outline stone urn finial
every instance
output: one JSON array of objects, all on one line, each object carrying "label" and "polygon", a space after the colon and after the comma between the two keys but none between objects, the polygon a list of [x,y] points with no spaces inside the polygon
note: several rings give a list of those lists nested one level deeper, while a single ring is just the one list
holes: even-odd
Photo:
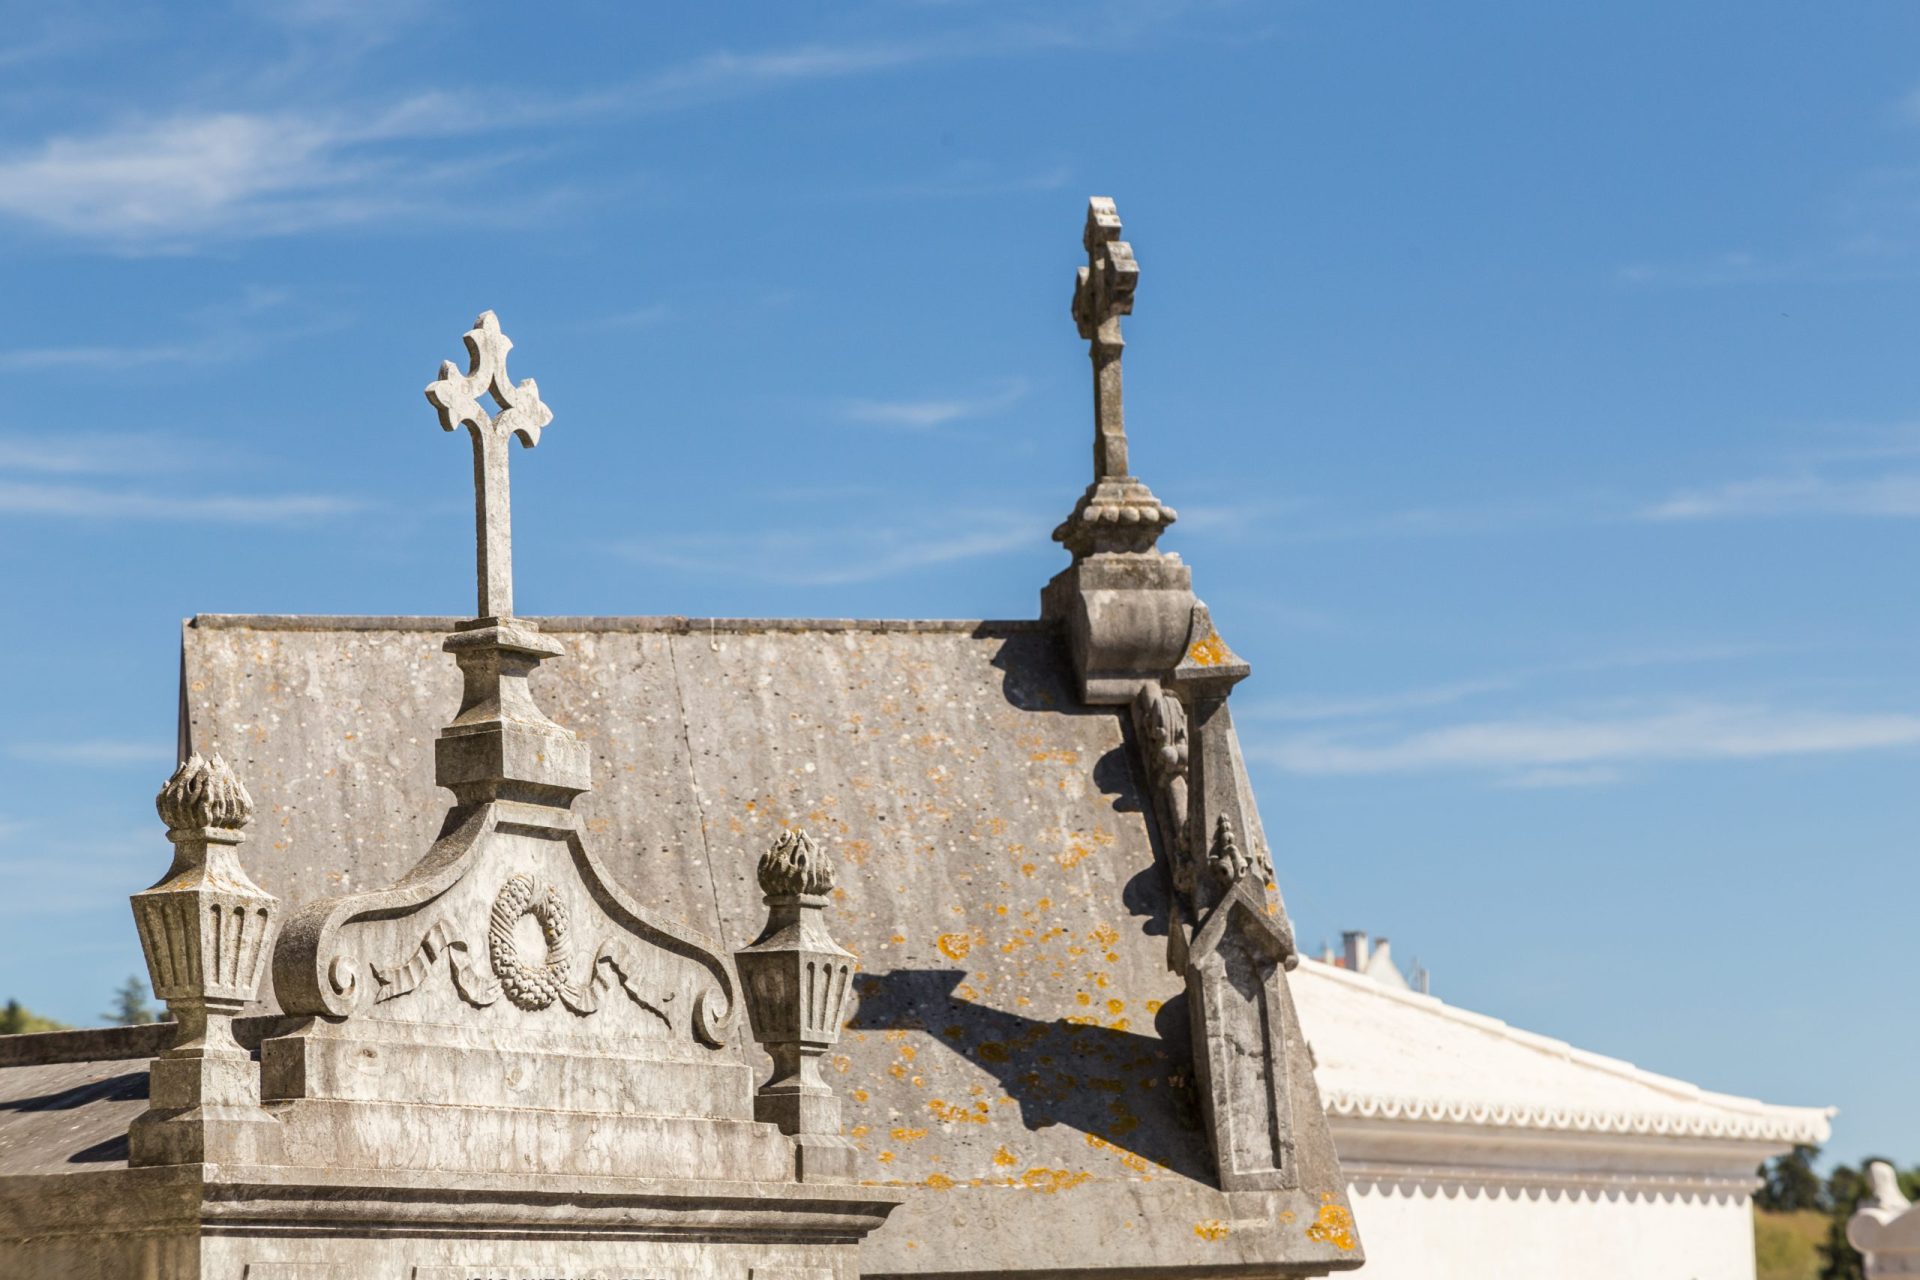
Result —
[{"label": "stone urn finial", "polygon": [[155,995],[166,1003],[179,1027],[174,1045],[153,1061],[149,1111],[136,1121],[130,1137],[130,1161],[135,1164],[193,1163],[259,1153],[259,1132],[275,1123],[260,1109],[258,1071],[233,1036],[232,1019],[254,1001],[269,951],[278,900],[251,881],[236,854],[254,810],[250,795],[226,762],[216,754],[210,759],[195,753],[172,774],[155,799],[174,849],[173,862],[159,882],[130,899]]},{"label": "stone urn finial", "polygon": [[775,1124],[796,1142],[797,1176],[804,1181],[844,1181],[852,1177],[852,1146],[840,1133],[840,1102],[819,1073],[819,1058],[838,1041],[847,1006],[854,957],[830,938],[822,916],[835,880],[831,860],[803,830],[784,830],[758,862],[758,876],[770,913],[765,927],[754,943],[734,953],[753,1034],[773,1059],[773,1076],[756,1093],[755,1114],[759,1121]]}]

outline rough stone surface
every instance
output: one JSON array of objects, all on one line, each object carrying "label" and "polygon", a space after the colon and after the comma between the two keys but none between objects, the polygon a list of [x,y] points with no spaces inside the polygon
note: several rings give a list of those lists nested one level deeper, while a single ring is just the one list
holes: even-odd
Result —
[{"label": "rough stone surface", "polygon": [[[825,917],[833,937],[859,957],[858,1006],[825,1074],[842,1101],[860,1180],[917,1190],[863,1249],[862,1270],[877,1274],[1132,1266],[1272,1266],[1284,1253],[1303,1271],[1353,1263],[1352,1232],[1307,1230],[1346,1213],[1343,1185],[1322,1129],[1298,1150],[1299,1188],[1228,1196],[1218,1191],[1190,1057],[1184,981],[1167,969],[1168,892],[1125,708],[1082,708],[1063,637],[1036,623],[917,624],[550,618],[539,625],[572,655],[533,674],[538,702],[589,745],[597,787],[574,804],[586,833],[621,835],[604,860],[627,890],[733,949],[752,941],[765,919],[757,858],[786,825],[804,825],[831,850],[840,874]],[[248,780],[258,804],[253,874],[290,903],[385,878],[432,833],[432,757],[416,726],[458,698],[458,678],[436,651],[443,619],[197,618],[184,629],[187,727],[194,748],[222,751]],[[1304,1057],[1289,1072],[1295,1114],[1320,1114]],[[303,850],[354,847],[353,864],[332,870]],[[1256,815],[1240,840],[1264,854]]]}]

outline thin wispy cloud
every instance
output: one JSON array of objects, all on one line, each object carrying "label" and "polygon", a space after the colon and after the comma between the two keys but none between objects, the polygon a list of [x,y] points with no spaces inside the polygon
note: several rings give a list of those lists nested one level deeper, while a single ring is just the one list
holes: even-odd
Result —
[{"label": "thin wispy cloud", "polygon": [[337,329],[345,323],[345,318],[310,308],[294,311],[291,296],[284,291],[253,288],[233,298],[184,313],[170,326],[183,335],[166,341],[145,340],[0,349],[0,370],[31,372],[75,371],[113,373],[172,366],[197,366],[238,362],[270,348],[292,345],[293,340]]},{"label": "thin wispy cloud", "polygon": [[67,131],[0,156],[0,213],[48,230],[126,248],[165,252],[187,249],[209,236],[255,238],[432,214],[494,221],[551,205],[564,191],[520,199],[495,192],[485,203],[462,200],[463,194],[519,157],[499,144],[459,160],[424,159],[411,144],[481,131],[494,122],[466,96],[429,92],[370,106],[215,110],[185,109],[156,118],[144,114],[84,131]]},{"label": "thin wispy cloud", "polygon": [[802,586],[837,586],[870,582],[948,564],[1045,546],[1045,532],[1034,520],[1008,514],[974,514],[974,528],[956,534],[944,529],[867,527],[837,530],[780,531],[757,535],[691,535],[626,544],[617,550],[629,560],[687,574],[740,578]]},{"label": "thin wispy cloud", "polygon": [[0,369],[16,371],[136,369],[157,366],[223,363],[237,358],[252,345],[237,335],[212,335],[189,342],[172,342],[130,346],[94,345],[30,348],[0,351]]},{"label": "thin wispy cloud", "polygon": [[840,405],[841,415],[852,422],[915,431],[928,431],[957,421],[991,416],[1005,411],[1025,398],[1030,386],[1024,379],[1011,381],[999,392],[979,397],[890,400],[872,399],[848,399]]},{"label": "thin wispy cloud", "polygon": [[1008,174],[993,166],[976,163],[954,165],[943,172],[923,177],[863,186],[839,187],[825,194],[837,200],[875,200],[966,199],[986,196],[1063,190],[1073,180],[1073,169],[1063,164],[1031,172]]},{"label": "thin wispy cloud", "polygon": [[1529,716],[1476,720],[1414,731],[1375,735],[1320,733],[1289,736],[1255,747],[1255,754],[1286,771],[1317,775],[1377,775],[1461,771],[1490,772],[1516,785],[1566,785],[1569,778],[1589,783],[1605,780],[1595,770],[1650,763],[1719,760],[1744,760],[1891,749],[1920,744],[1920,715],[1897,712],[1851,712],[1740,704],[1694,703],[1638,711]]},{"label": "thin wispy cloud", "polygon": [[1471,698],[1511,689],[1521,682],[1521,677],[1497,677],[1447,683],[1377,695],[1342,698],[1281,698],[1257,704],[1235,715],[1241,719],[1306,722],[1328,720],[1367,719],[1452,705]]},{"label": "thin wispy cloud", "polygon": [[[466,158],[460,165],[422,164],[409,144],[467,134],[548,125],[580,117],[677,109],[809,81],[873,72],[940,54],[937,46],[808,46],[758,53],[718,53],[606,90],[557,99],[427,92],[377,105],[179,110],[156,118],[145,113],[87,131],[69,130],[0,155],[0,214],[67,235],[145,249],[182,250],[214,234],[254,238],[436,214],[470,220],[482,208],[498,219],[511,203],[497,197],[481,204],[460,198],[505,160],[491,147],[487,159]],[[70,363],[87,363],[94,353],[80,349],[64,356]]]},{"label": "thin wispy cloud", "polygon": [[[512,221],[550,211],[571,196],[562,184],[516,181],[478,201],[470,196],[504,167],[522,171],[548,148],[565,146],[554,127],[605,118],[661,115],[817,84],[889,73],[930,64],[1129,44],[1170,23],[1183,4],[1117,5],[1097,23],[1024,17],[963,26],[926,37],[810,42],[759,50],[720,49],[609,84],[560,95],[433,88],[381,99],[352,99],[313,88],[342,79],[339,68],[317,75],[311,55],[291,55],[281,72],[264,71],[250,92],[229,91],[226,102],[186,101],[159,110],[149,103],[88,126],[70,127],[0,152],[0,217],[133,252],[188,251],[216,236],[255,238],[411,219]],[[307,0],[286,16],[285,26],[331,31],[347,56],[380,43],[395,30],[391,13],[374,23],[363,0]],[[1016,176],[965,174],[912,184],[891,194],[943,195],[957,189],[1054,189],[1068,180],[1066,169]],[[458,164],[423,154],[419,143],[487,134],[481,154],[462,146]],[[347,39],[364,26],[380,28],[375,37]],[[515,133],[532,152],[512,152]]]},{"label": "thin wispy cloud", "polygon": [[159,494],[75,485],[0,480],[0,515],[54,517],[87,522],[137,521],[263,525],[298,523],[350,513],[364,508],[360,501],[336,496],[311,494],[229,495],[203,493]]},{"label": "thin wispy cloud", "polygon": [[1499,779],[1498,785],[1510,789],[1532,790],[1600,786],[1620,781],[1623,775],[1620,770],[1606,766],[1580,766],[1576,767],[1551,767],[1528,770]]},{"label": "thin wispy cloud", "polygon": [[598,327],[635,328],[649,327],[663,323],[672,317],[674,310],[666,303],[654,303],[633,308],[603,317],[595,323]]},{"label": "thin wispy cloud", "polygon": [[74,741],[13,743],[5,749],[10,758],[26,762],[48,763],[93,768],[108,768],[132,765],[160,765],[174,762],[176,749],[171,742],[106,739],[89,739]]},{"label": "thin wispy cloud", "polygon": [[1641,520],[1664,522],[1807,515],[1908,518],[1920,516],[1920,472],[1893,472],[1863,476],[1801,475],[1752,479],[1678,492],[1639,511]]},{"label": "thin wispy cloud", "polygon": [[1302,722],[1379,720],[1456,705],[1571,676],[1712,664],[1719,666],[1742,659],[1781,654],[1795,647],[1774,643],[1745,642],[1637,646],[1554,661],[1534,663],[1504,671],[1378,693],[1272,698],[1235,709],[1237,719],[1255,722]]},{"label": "thin wispy cloud", "polygon": [[36,434],[0,434],[0,473],[19,472],[68,475],[141,473],[185,465],[177,442],[146,433],[92,433],[52,430]]}]

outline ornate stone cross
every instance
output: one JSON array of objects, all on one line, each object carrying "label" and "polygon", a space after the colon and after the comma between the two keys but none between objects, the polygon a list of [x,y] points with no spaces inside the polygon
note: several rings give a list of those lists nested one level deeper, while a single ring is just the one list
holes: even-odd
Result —
[{"label": "ornate stone cross", "polygon": [[[501,330],[495,312],[484,311],[464,338],[471,369],[462,376],[453,361],[443,361],[438,379],[424,390],[427,398],[436,407],[442,427],[449,432],[462,424],[468,426],[474,445],[478,600],[477,618],[504,618],[513,616],[508,439],[517,434],[524,447],[534,447],[552,416],[532,377],[514,385],[507,374],[507,356],[513,344]],[[499,411],[490,416],[477,398],[489,391]]]},{"label": "ornate stone cross", "polygon": [[1090,261],[1079,271],[1071,309],[1081,337],[1089,341],[1094,373],[1096,433],[1094,454],[1095,482],[1129,475],[1122,397],[1121,357],[1125,346],[1119,317],[1130,314],[1140,271],[1129,244],[1121,239],[1122,225],[1111,197],[1092,197],[1089,205],[1083,240]]}]

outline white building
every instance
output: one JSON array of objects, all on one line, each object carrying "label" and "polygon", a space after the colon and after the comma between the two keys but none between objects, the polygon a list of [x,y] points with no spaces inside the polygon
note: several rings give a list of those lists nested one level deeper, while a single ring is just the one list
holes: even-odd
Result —
[{"label": "white building", "polygon": [[1798,1144],[1826,1140],[1832,1108],[1778,1106],[1712,1092],[1476,1014],[1360,972],[1306,959],[1293,976],[1293,991],[1369,1258],[1360,1275],[1372,1280],[1753,1280],[1755,1269],[1750,1194],[1761,1162]]}]

